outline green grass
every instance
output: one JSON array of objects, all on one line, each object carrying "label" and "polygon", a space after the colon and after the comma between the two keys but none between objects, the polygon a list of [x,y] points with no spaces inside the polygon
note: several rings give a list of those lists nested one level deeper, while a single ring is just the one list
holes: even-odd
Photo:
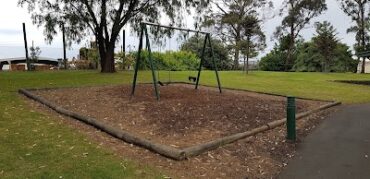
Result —
[{"label": "green grass", "polygon": [[[0,178],[57,178],[61,176],[65,178],[160,178],[162,173],[145,166],[139,166],[135,162],[126,160],[115,155],[107,149],[98,148],[97,144],[90,141],[87,137],[76,130],[59,123],[50,116],[36,112],[25,103],[17,92],[18,88],[75,87],[114,84],[131,84],[132,72],[121,72],[113,74],[103,74],[93,71],[63,71],[59,72],[0,72]],[[370,80],[370,75],[348,74],[302,73],[256,72],[246,75],[239,72],[221,72],[220,74],[223,86],[277,94],[328,100],[342,101],[347,104],[354,103],[365,103],[370,102],[370,87],[366,86],[337,83],[332,80]],[[189,75],[195,76],[197,72],[171,72],[171,81],[186,81]],[[207,71],[202,73],[201,82],[208,85],[216,85],[215,74]],[[140,72],[139,82],[151,82],[150,72]],[[169,72],[161,72],[160,77],[161,81],[167,81]]]},{"label": "green grass", "polygon": [[49,119],[52,117],[34,111],[29,107],[17,93],[17,89],[22,88],[34,88],[64,86],[79,86],[118,83],[123,83],[122,75],[117,74],[111,75],[104,75],[94,72],[55,72],[19,73],[15,72],[13,73],[0,73],[0,178],[107,178],[162,178],[160,172],[143,165],[139,166],[137,163],[123,159],[122,157],[116,156],[110,151],[106,149],[101,149],[98,144],[88,140],[86,136],[77,131],[57,122],[57,120]]},{"label": "green grass", "polygon": [[[370,102],[370,86],[356,85],[334,82],[334,80],[366,80],[370,81],[370,74],[330,73],[296,73],[274,72],[253,72],[247,75],[240,72],[221,72],[220,74],[223,87],[228,87],[248,90],[262,92],[284,95],[291,95],[299,97],[327,100],[340,101],[346,104],[357,103],[365,103]],[[201,83],[215,86],[216,84],[215,76],[213,72],[202,73],[201,79]],[[171,80],[186,80],[186,77],[190,75],[195,76],[196,72],[179,72],[175,73],[171,73]],[[164,81],[168,79],[168,72],[162,72],[160,76]]]}]

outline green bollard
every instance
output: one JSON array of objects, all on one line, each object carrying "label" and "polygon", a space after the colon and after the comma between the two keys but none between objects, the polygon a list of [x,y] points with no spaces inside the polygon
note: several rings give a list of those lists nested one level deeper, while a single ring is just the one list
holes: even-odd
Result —
[{"label": "green bollard", "polygon": [[289,140],[295,142],[296,140],[296,112],[295,97],[287,97],[287,140]]}]

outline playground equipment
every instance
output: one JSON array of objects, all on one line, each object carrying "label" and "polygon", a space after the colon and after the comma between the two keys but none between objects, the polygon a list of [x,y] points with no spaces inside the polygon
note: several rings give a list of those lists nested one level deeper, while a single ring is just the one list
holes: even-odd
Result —
[{"label": "playground equipment", "polygon": [[148,30],[148,26],[152,26],[160,28],[164,28],[169,29],[183,31],[190,33],[191,32],[199,34],[203,34],[205,35],[200,64],[199,65],[197,77],[189,76],[189,80],[195,81],[195,89],[198,89],[202,67],[204,62],[206,49],[207,47],[207,43],[210,49],[212,61],[217,80],[218,86],[220,93],[222,93],[222,90],[218,72],[211,40],[211,36],[209,32],[199,31],[198,30],[186,29],[178,27],[169,26],[148,22],[141,22],[140,27],[141,27],[139,40],[139,44],[136,62],[133,82],[131,96],[134,96],[136,87],[139,68],[144,41],[144,34],[145,36],[145,44],[149,54],[148,59],[149,57],[150,68],[152,73],[153,83],[155,94],[158,101],[160,99],[160,95],[158,85],[164,85],[162,82],[158,81],[158,78],[155,72],[154,64],[152,56],[150,41]]}]

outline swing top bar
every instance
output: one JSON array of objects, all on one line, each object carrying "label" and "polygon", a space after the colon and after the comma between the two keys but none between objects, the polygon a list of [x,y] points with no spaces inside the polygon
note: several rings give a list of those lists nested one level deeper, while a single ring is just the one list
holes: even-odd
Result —
[{"label": "swing top bar", "polygon": [[176,27],[164,25],[156,23],[146,22],[147,21],[142,21],[141,24],[146,25],[148,25],[160,27],[173,29],[182,31],[191,32],[205,34],[210,34],[209,32],[201,31],[197,30],[187,29],[179,27]]}]

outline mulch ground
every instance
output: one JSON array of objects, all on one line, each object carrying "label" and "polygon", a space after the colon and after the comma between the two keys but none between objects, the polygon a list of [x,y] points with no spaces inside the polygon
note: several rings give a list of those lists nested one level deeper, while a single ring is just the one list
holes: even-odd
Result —
[{"label": "mulch ground", "polygon": [[[159,143],[182,148],[202,143],[225,136],[250,130],[272,121],[285,118],[285,107],[286,103],[285,98],[267,95],[237,91],[227,90],[222,94],[212,88],[204,87],[197,91],[193,86],[187,85],[171,85],[160,88],[161,98],[159,102],[155,99],[152,85],[140,85],[137,89],[135,97],[130,99],[130,94],[131,90],[130,86],[116,86],[100,87],[78,88],[71,88],[47,90],[40,90],[35,93],[67,109],[108,123],[113,126],[117,126],[122,129]],[[322,102],[303,100],[297,100],[297,108],[298,112],[303,112],[318,107]]]},{"label": "mulch ground", "polygon": [[[214,137],[226,135],[252,128],[271,120],[279,119],[284,116],[285,98],[246,92],[227,91],[220,96],[214,89],[202,87],[200,91],[195,91],[190,87],[185,85],[175,86],[161,87],[161,101],[157,102],[154,97],[150,86],[140,86],[134,99],[129,100],[128,86],[115,86],[45,90],[37,91],[38,94],[74,111],[92,115],[99,119],[114,123],[114,121],[123,120],[115,125],[133,132],[169,144],[173,145],[172,141],[165,141],[161,138],[172,140],[180,139],[181,143],[175,143],[177,146],[192,144],[197,140],[208,140]],[[275,178],[294,155],[298,143],[294,144],[285,141],[285,127],[283,126],[225,146],[185,161],[175,161],[166,158],[142,148],[123,142],[79,121],[62,116],[40,104],[31,100],[27,100],[31,106],[51,116],[50,120],[56,120],[61,125],[67,125],[78,130],[97,144],[97,148],[108,148],[121,157],[138,162],[143,167],[149,166],[156,168],[172,178]],[[327,116],[338,109],[334,108],[310,116],[297,122],[298,135],[301,139],[312,130]],[[321,104],[321,102],[298,100],[298,111],[302,112]],[[174,116],[186,121],[170,123]],[[232,111],[230,112],[214,110],[224,108]],[[234,117],[220,118],[211,118],[225,115]],[[194,139],[190,135],[201,135],[207,134]],[[146,132],[137,131],[138,126]],[[238,124],[238,128],[227,123]],[[138,114],[138,117],[126,118]],[[108,110],[106,106],[115,107]],[[194,108],[193,111],[188,111],[190,107]],[[128,111],[135,108],[135,112]],[[113,119],[113,115],[120,118]],[[208,130],[208,134],[201,130]],[[203,110],[197,110],[199,106]],[[162,111],[163,115],[157,113]],[[177,117],[183,115],[187,117]]]}]

